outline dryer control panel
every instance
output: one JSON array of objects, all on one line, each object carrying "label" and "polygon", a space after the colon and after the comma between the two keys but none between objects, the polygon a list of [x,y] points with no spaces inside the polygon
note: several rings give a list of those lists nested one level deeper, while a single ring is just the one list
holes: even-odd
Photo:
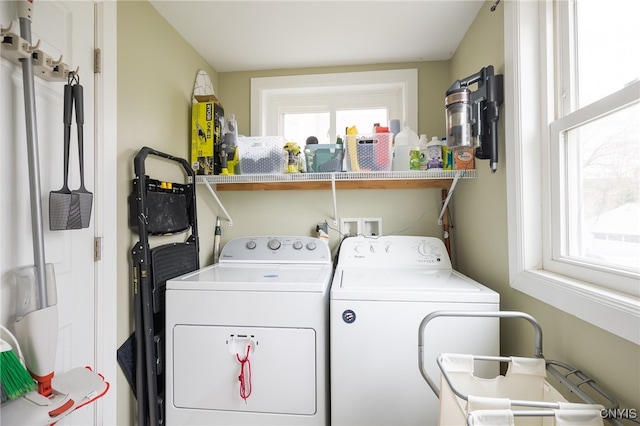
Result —
[{"label": "dryer control panel", "polygon": [[220,255],[220,262],[249,262],[253,263],[266,262],[288,263],[292,262],[309,263],[331,263],[331,255],[328,245],[324,242],[317,238],[296,236],[260,236],[256,237],[242,237],[234,239],[225,244]]},{"label": "dryer control panel", "polygon": [[338,262],[338,267],[349,267],[358,266],[375,268],[384,266],[403,267],[422,267],[448,270],[452,269],[451,262],[443,242],[439,239],[434,237],[408,236],[392,236],[366,237],[362,236],[346,238],[341,244]]}]

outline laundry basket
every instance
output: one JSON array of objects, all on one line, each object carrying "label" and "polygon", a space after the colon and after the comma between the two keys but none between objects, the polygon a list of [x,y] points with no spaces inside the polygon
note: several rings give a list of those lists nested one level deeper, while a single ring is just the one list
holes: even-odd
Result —
[{"label": "laundry basket", "polygon": [[[498,357],[481,357],[465,354],[440,354],[437,361],[442,373],[440,383],[440,406],[439,425],[490,425],[494,426],[509,425],[590,425],[598,426],[603,424],[601,413],[604,406],[592,404],[571,404],[553,387],[546,381],[546,367],[544,358]],[[505,376],[499,376],[491,379],[479,378],[473,374],[474,365],[477,360],[509,362]],[[572,410],[565,415],[552,420],[558,410]]]},{"label": "laundry basket", "polygon": [[[603,425],[603,414],[609,409],[618,407],[617,401],[599,387],[596,383],[581,372],[561,362],[545,360],[542,354],[542,331],[536,320],[528,314],[517,312],[473,312],[439,311],[427,315],[422,321],[419,328],[419,366],[421,374],[439,399],[439,426],[494,426],[513,425],[598,426]],[[426,371],[423,358],[424,330],[429,321],[438,316],[453,317],[485,317],[520,318],[529,321],[535,330],[535,352],[533,358],[488,356],[465,354],[440,354],[436,360],[441,372],[439,388]],[[492,378],[482,378],[474,375],[474,365],[478,362],[504,362],[508,364],[505,375]],[[548,373],[584,401],[584,403],[569,403],[547,380]],[[585,384],[609,402],[612,406],[605,409],[579,388]],[[611,419],[613,424],[622,425],[618,420]],[[558,368],[567,370],[569,374],[563,374]],[[579,382],[574,383],[569,377]]]}]

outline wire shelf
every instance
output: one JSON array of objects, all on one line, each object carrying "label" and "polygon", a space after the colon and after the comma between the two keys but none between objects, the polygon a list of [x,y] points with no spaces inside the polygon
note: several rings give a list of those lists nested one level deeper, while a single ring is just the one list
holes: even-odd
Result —
[{"label": "wire shelf", "polygon": [[260,174],[226,175],[196,176],[196,183],[222,184],[229,183],[261,183],[284,182],[312,182],[316,181],[383,180],[419,180],[442,179],[453,179],[457,176],[461,179],[477,178],[477,170],[442,170],[418,171],[418,170],[406,171],[339,172],[331,173],[308,173],[276,174]]}]

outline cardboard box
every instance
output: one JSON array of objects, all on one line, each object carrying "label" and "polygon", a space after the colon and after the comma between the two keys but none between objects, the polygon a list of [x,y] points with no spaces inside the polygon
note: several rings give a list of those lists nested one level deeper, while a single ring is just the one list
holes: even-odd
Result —
[{"label": "cardboard box", "polygon": [[212,94],[208,95],[195,95],[197,102],[192,104],[192,117],[191,156],[190,160],[192,169],[196,175],[213,175],[216,171],[216,164],[220,163],[215,152],[218,145],[221,139],[224,116],[224,110],[219,100]]},{"label": "cardboard box", "polygon": [[454,170],[471,170],[475,168],[475,148],[468,146],[470,147],[462,147],[454,149],[453,153],[454,161]]}]

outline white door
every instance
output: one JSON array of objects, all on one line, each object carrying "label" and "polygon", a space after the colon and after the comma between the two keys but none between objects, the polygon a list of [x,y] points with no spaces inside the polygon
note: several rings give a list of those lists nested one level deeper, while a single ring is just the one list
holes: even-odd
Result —
[{"label": "white door", "polygon": [[[79,230],[49,231],[49,191],[61,189],[63,180],[63,89],[65,82],[49,82],[35,77],[36,111],[41,193],[36,195],[42,200],[45,261],[55,266],[59,328],[55,367],[56,374],[63,373],[73,368],[96,365],[96,328],[95,311],[96,301],[94,250],[94,210],[89,228]],[[0,84],[0,130],[2,152],[0,156],[0,232],[1,322],[11,330],[14,319],[16,299],[14,272],[17,268],[34,264],[23,87],[21,68],[3,58],[1,63]],[[85,183],[88,190],[94,193],[94,3],[90,1],[36,1],[33,7],[32,42],[40,41],[39,48],[55,60],[61,59],[71,69],[79,71],[80,83],[84,89],[84,143]],[[59,425],[87,425],[97,423],[94,403],[67,416]],[[79,188],[79,162],[74,113],[72,131],[69,188]],[[5,29],[13,19],[13,31],[19,33],[16,2],[4,2],[0,3],[1,26]]]}]

